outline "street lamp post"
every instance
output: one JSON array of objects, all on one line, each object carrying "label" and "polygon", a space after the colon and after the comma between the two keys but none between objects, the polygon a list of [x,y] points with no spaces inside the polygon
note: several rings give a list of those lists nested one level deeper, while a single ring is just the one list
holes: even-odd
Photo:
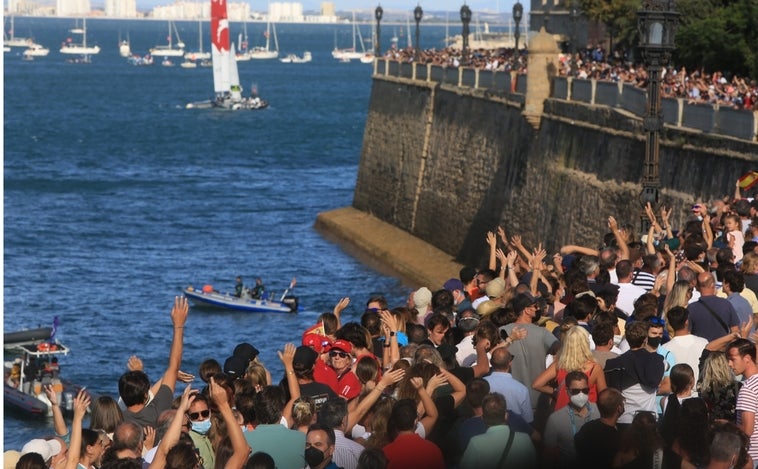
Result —
[{"label": "street lamp post", "polygon": [[638,14],[638,30],[640,37],[639,47],[648,72],[648,82],[646,112],[643,122],[646,135],[645,158],[642,180],[642,192],[639,197],[643,208],[641,216],[641,228],[644,235],[649,231],[649,221],[644,208],[648,203],[655,209],[659,201],[660,192],[659,153],[660,148],[659,135],[663,125],[660,101],[660,79],[661,71],[669,62],[675,45],[674,41],[679,15],[675,10],[675,0],[644,0]]},{"label": "street lamp post", "polygon": [[375,51],[374,56],[379,59],[381,52],[380,29],[380,24],[383,14],[383,10],[380,5],[375,8],[376,30],[376,34],[374,47]]},{"label": "street lamp post", "polygon": [[460,16],[462,23],[462,53],[463,59],[467,62],[468,51],[469,25],[472,17],[472,13],[469,7],[464,3],[460,10]]},{"label": "street lamp post", "polygon": [[512,11],[512,16],[515,23],[515,31],[514,35],[515,41],[515,51],[517,57],[519,53],[520,24],[520,22],[523,16],[523,7],[518,0],[514,5]]},{"label": "street lamp post", "polygon": [[419,39],[420,35],[420,23],[423,16],[423,11],[419,4],[414,10],[414,17],[416,24],[415,38],[416,54],[416,58],[418,61],[420,49]]}]

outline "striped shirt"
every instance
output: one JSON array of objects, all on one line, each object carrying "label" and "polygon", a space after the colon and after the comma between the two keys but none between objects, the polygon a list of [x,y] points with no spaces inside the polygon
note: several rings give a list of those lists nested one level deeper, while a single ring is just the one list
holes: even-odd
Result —
[{"label": "striped shirt", "polygon": [[[648,292],[652,290],[655,284],[656,276],[650,273],[639,270],[633,274],[631,283],[635,285],[639,286],[643,288]],[[632,312],[627,312],[630,314]]]},{"label": "striped shirt", "polygon": [[737,423],[741,428],[742,422],[742,412],[749,412],[754,414],[754,428],[750,437],[750,447],[748,452],[754,460],[758,459],[758,431],[755,427],[755,423],[758,423],[758,373],[745,380],[738,394],[736,407],[737,411]]}]

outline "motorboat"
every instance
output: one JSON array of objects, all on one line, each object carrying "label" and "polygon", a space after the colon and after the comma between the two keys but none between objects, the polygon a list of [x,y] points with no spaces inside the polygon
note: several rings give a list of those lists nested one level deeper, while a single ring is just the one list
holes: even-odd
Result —
[{"label": "motorboat", "polygon": [[226,0],[216,0],[211,3],[211,43],[214,89],[215,97],[210,100],[188,103],[184,108],[189,109],[205,109],[214,108],[224,110],[258,110],[268,108],[268,103],[259,97],[254,87],[250,97],[243,97],[240,82],[234,44],[230,42],[229,25]]},{"label": "motorboat", "polygon": [[44,57],[49,54],[50,50],[39,44],[33,43],[22,53],[26,57]]},{"label": "motorboat", "polygon": [[167,67],[172,67],[175,65],[168,57],[164,57],[164,58],[161,63],[162,66]]},{"label": "motorboat", "polygon": [[34,344],[35,345],[51,338],[54,328],[52,327],[42,327],[38,328],[12,332],[4,333],[4,337],[3,344],[5,348],[14,348],[18,346]]},{"label": "motorboat", "polygon": [[130,56],[127,60],[128,63],[135,66],[147,66],[153,64],[153,57],[149,54],[144,56],[140,56],[135,54],[135,55]]},{"label": "motorboat", "polygon": [[59,53],[73,55],[71,54],[86,56],[99,54],[100,50],[100,46],[87,46],[87,40],[86,17],[83,21],[82,28],[76,28],[71,30],[72,34],[80,34],[82,37],[82,42],[78,43],[74,42],[73,38],[69,37],[62,45]]},{"label": "motorboat", "polygon": [[[162,57],[180,57],[184,56],[184,49],[185,45],[181,40],[178,34],[178,31],[173,21],[169,21],[168,26],[168,35],[167,37],[168,45],[159,45],[152,48],[150,50],[151,55]],[[172,39],[175,34],[176,38],[176,47],[175,47]]]},{"label": "motorboat", "polygon": [[360,59],[361,63],[368,64],[370,64],[374,62],[375,57],[373,53],[365,53]]},{"label": "motorboat", "polygon": [[[69,354],[69,348],[53,338],[34,343],[32,331],[50,331],[50,327],[36,330],[11,333],[19,342],[4,344],[5,358],[10,360],[4,362],[5,373],[4,394],[4,408],[19,412],[28,417],[46,417],[52,415],[52,406],[44,391],[44,386],[49,385],[53,388],[62,411],[68,413],[73,411],[74,398],[83,387],[60,379],[58,358]],[[5,333],[6,338],[10,335]]]},{"label": "motorboat", "polygon": [[119,53],[121,57],[127,58],[131,56],[132,55],[130,47],[130,44],[128,39],[119,42]]},{"label": "motorboat", "polygon": [[273,292],[268,294],[266,298],[253,298],[250,291],[245,288],[240,298],[229,292],[219,292],[210,285],[205,285],[200,289],[196,289],[191,286],[184,289],[184,295],[193,302],[196,306],[210,308],[249,312],[278,313],[296,313],[298,309],[298,299],[288,294],[295,285],[297,280],[293,279],[289,286],[277,301]]},{"label": "motorboat", "polygon": [[180,67],[189,69],[192,68],[197,68],[197,63],[193,61],[189,60],[186,60],[180,64]]},{"label": "motorboat", "polygon": [[307,63],[312,61],[312,55],[310,51],[305,51],[302,58],[294,54],[288,54],[286,57],[278,59],[283,63]]}]

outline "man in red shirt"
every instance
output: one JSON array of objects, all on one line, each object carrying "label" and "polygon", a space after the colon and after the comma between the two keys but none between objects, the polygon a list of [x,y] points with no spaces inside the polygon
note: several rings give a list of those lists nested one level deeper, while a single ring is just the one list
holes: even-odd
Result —
[{"label": "man in red shirt", "polygon": [[417,411],[415,402],[411,399],[404,399],[397,402],[393,407],[390,419],[390,427],[397,428],[398,434],[392,443],[385,446],[383,450],[388,462],[387,469],[404,469],[408,468],[421,469],[442,469],[446,467],[442,453],[438,446],[420,437],[415,431],[417,420]]},{"label": "man in red shirt", "polygon": [[319,355],[314,365],[312,380],[327,385],[337,394],[338,390],[337,376],[335,370],[328,365],[328,350],[331,345],[331,341],[328,337],[313,333],[307,333],[303,335],[302,346],[307,346],[314,350]]},{"label": "man in red shirt", "polygon": [[337,394],[347,400],[351,400],[359,395],[361,391],[361,384],[356,375],[352,372],[351,367],[353,362],[353,358],[352,354],[353,348],[351,343],[345,340],[340,339],[335,341],[329,348],[329,356],[330,364],[337,374]]}]

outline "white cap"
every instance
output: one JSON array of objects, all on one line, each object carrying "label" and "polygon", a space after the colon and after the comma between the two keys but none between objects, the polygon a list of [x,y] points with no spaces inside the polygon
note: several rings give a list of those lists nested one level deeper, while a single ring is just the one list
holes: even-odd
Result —
[{"label": "white cap", "polygon": [[60,442],[57,440],[34,439],[24,445],[21,451],[22,455],[30,453],[37,453],[41,455],[45,461],[49,461],[54,456],[61,452],[62,448]]}]

